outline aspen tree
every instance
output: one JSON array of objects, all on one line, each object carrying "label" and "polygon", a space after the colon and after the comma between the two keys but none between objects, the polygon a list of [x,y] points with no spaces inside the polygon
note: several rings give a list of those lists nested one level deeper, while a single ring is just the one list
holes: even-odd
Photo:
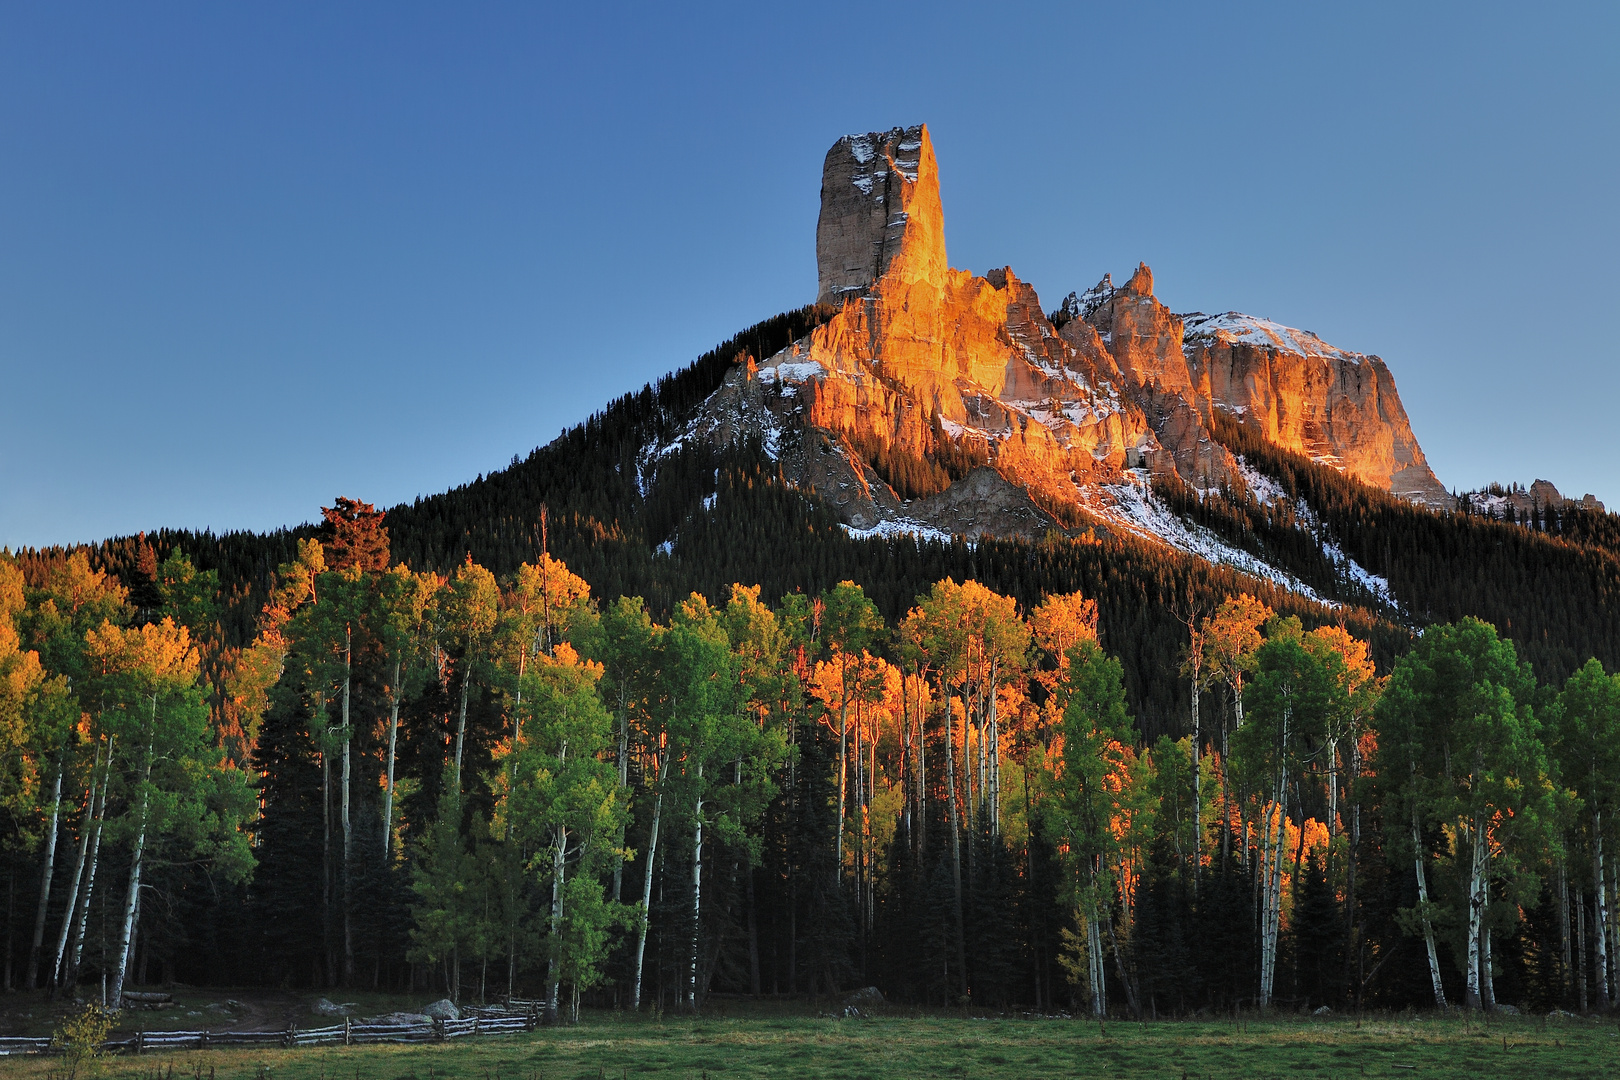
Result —
[{"label": "aspen tree", "polygon": [[1129,744],[1135,737],[1125,702],[1121,664],[1104,653],[1095,640],[1083,639],[1071,648],[1058,773],[1049,781],[1056,795],[1051,810],[1065,847],[1072,893],[1085,941],[1088,1001],[1094,1016],[1107,1016],[1105,948],[1111,946],[1133,1015],[1139,1013],[1135,986],[1113,928],[1114,895],[1119,887],[1120,831],[1117,827],[1118,794],[1129,786]]},{"label": "aspen tree", "polygon": [[530,864],[550,885],[551,899],[548,923],[546,1017],[549,1024],[558,1022],[562,987],[567,983],[575,995],[596,981],[602,935],[618,917],[617,906],[605,901],[602,877],[625,855],[617,843],[628,803],[606,756],[612,735],[612,720],[597,691],[603,667],[580,657],[569,644],[559,643],[549,655],[536,656],[523,675],[522,738],[510,745],[510,761],[497,761],[495,780],[499,800],[492,832],[510,831],[516,841],[537,852]]},{"label": "aspen tree", "polygon": [[1612,915],[1607,904],[1610,884],[1607,868],[1613,864],[1612,851],[1605,842],[1614,835],[1620,814],[1620,675],[1607,675],[1595,658],[1574,673],[1562,689],[1550,727],[1551,747],[1561,768],[1562,777],[1580,799],[1587,832],[1593,902],[1596,988],[1599,1008],[1607,1011],[1614,1002],[1615,992],[1611,979],[1612,958],[1610,944]]},{"label": "aspen tree", "polygon": [[392,851],[397,751],[400,707],[407,695],[417,691],[427,672],[414,661],[426,644],[428,630],[427,615],[441,582],[434,574],[415,574],[400,565],[378,576],[376,592],[375,632],[382,649],[385,667],[389,672],[386,685],[389,712],[387,734],[382,841],[385,857]]},{"label": "aspen tree", "polygon": [[117,1010],[129,969],[142,878],[154,849],[178,846],[189,855],[199,855],[218,865],[227,878],[241,879],[253,864],[238,823],[246,817],[252,802],[240,772],[227,768],[208,731],[208,714],[198,686],[198,660],[187,631],[166,618],[161,622],[123,631],[109,624],[87,635],[87,652],[94,668],[95,687],[104,723],[129,749],[129,806],[118,827],[130,844],[128,885],[118,932],[108,1005]]},{"label": "aspen tree", "polygon": [[[1399,660],[1378,706],[1380,779],[1387,787],[1386,803],[1400,806],[1411,819],[1411,837],[1390,840],[1411,846],[1420,889],[1420,906],[1407,915],[1424,933],[1437,1006],[1445,1003],[1433,940],[1435,914],[1445,910],[1466,927],[1463,957],[1466,1006],[1472,1009],[1491,1007],[1492,997],[1489,935],[1492,882],[1506,881],[1517,890],[1540,887],[1532,866],[1557,847],[1554,796],[1541,729],[1531,705],[1536,684],[1509,641],[1499,638],[1494,627],[1472,618],[1427,630],[1411,652]],[[1460,887],[1454,895],[1426,899],[1428,847],[1424,833],[1428,827],[1442,828],[1450,837]]]},{"label": "aspen tree", "polygon": [[[643,792],[651,794],[653,810],[646,848],[640,852],[645,866],[640,906],[636,909],[637,932],[632,989],[632,1009],[639,1009],[645,950],[657,852],[662,821],[664,782],[668,766],[668,741],[656,720],[654,704],[658,694],[661,627],[653,623],[641,598],[621,597],[606,609],[583,643],[583,652],[604,668],[599,688],[615,721],[617,774],[620,788],[629,793],[632,760],[643,761]],[[624,859],[613,864],[612,900],[621,902]],[[625,839],[623,827],[616,843],[623,848]]]},{"label": "aspen tree", "polygon": [[499,590],[492,573],[472,561],[470,555],[451,579],[447,588],[440,593],[448,636],[459,651],[457,662],[460,685],[453,766],[453,783],[459,792],[461,787],[468,701],[474,671],[488,649],[498,623],[499,607]]},{"label": "aspen tree", "polygon": [[1282,915],[1286,828],[1290,814],[1290,791],[1316,748],[1323,744],[1332,716],[1343,709],[1335,694],[1340,684],[1333,667],[1339,655],[1329,650],[1307,650],[1297,618],[1275,619],[1267,628],[1267,640],[1256,650],[1249,720],[1233,737],[1234,764],[1261,794],[1259,929],[1260,961],[1259,1006],[1267,1009],[1272,1001]]}]

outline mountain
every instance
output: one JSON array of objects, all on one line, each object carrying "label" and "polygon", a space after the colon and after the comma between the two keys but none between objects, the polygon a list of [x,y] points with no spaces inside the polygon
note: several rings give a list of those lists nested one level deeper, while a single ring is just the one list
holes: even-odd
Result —
[{"label": "mountain", "polygon": [[1200,492],[1243,483],[1243,466],[1209,432],[1216,413],[1367,484],[1431,507],[1449,506],[1450,498],[1427,464],[1383,360],[1331,346],[1313,334],[1240,313],[1176,315],[1155,296],[1153,274],[1144,264],[1119,288],[1108,277],[1047,315],[1034,288],[1006,267],[979,276],[947,266],[936,159],[926,125],[842,137],[825,157],[817,235],[819,303],[838,308],[834,316],[774,355],[743,357],[683,436],[726,441],[748,434],[764,441],[792,481],[827,498],[854,531],[1035,537],[1049,530],[1119,529],[1187,548],[1185,529],[1164,523],[1153,504],[1153,481],[1185,484]]},{"label": "mountain", "polygon": [[[1046,595],[1079,589],[1098,601],[1103,642],[1123,659],[1132,706],[1148,734],[1179,731],[1182,692],[1165,675],[1186,643],[1182,617],[1246,590],[1312,624],[1345,621],[1371,641],[1382,665],[1394,660],[1418,627],[1474,614],[1501,627],[1545,680],[1562,680],[1590,655],[1620,667],[1620,519],[1594,502],[1553,498],[1551,485],[1449,498],[1428,469],[1383,361],[1330,346],[1313,334],[1237,313],[1175,315],[1156,298],[1152,273],[1143,265],[1120,287],[1109,278],[1046,311],[1033,287],[1005,268],[979,276],[947,267],[933,145],[923,126],[841,139],[827,155],[817,236],[819,303],[764,320],[496,472],[387,510],[394,557],[414,569],[451,573],[469,557],[502,576],[549,549],[589,582],[595,597],[639,596],[661,618],[693,590],[718,599],[736,582],[760,585],[767,598],[856,580],[893,621],[940,577],[974,578],[1032,608]],[[308,525],[261,535],[158,531],[86,546],[95,564],[137,585],[147,543],[159,561],[178,548],[219,576],[230,601],[223,625],[232,646],[249,642],[277,565],[289,562]],[[17,553],[30,579],[40,579],[69,549]]]}]

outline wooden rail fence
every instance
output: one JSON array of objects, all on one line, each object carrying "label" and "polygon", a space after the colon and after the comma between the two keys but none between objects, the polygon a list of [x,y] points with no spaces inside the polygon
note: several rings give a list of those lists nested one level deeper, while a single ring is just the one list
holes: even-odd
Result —
[{"label": "wooden rail fence", "polygon": [[[464,1019],[397,1025],[359,1023],[347,1018],[341,1024],[318,1028],[291,1027],[281,1031],[141,1031],[130,1037],[108,1040],[103,1046],[104,1051],[128,1053],[206,1049],[212,1047],[251,1045],[295,1047],[389,1043],[435,1043],[459,1038],[504,1035],[535,1030],[539,1022],[539,1002],[514,1001],[509,1010],[475,1009]],[[53,1053],[52,1039],[0,1037],[0,1056]]]}]

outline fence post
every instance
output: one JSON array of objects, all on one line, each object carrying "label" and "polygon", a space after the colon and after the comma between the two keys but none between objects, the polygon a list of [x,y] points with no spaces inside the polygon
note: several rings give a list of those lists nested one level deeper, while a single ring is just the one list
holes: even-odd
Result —
[{"label": "fence post", "polygon": [[352,1045],[351,1022],[351,1018],[345,1015],[344,1020],[344,1046]]},{"label": "fence post", "polygon": [[137,1055],[143,1053],[144,1049],[144,1030],[137,1029],[135,1051]]},{"label": "fence post", "polygon": [[210,1033],[206,1028],[201,1034],[199,1042],[199,1049],[208,1049],[210,1038]]},{"label": "fence post", "polygon": [[445,1041],[445,1021],[441,1018],[433,1018],[434,1036],[435,1040],[440,1042]]},{"label": "fence post", "polygon": [[285,1036],[285,1044],[288,1048],[292,1048],[296,1047],[296,1021],[289,1023],[288,1031]]},{"label": "fence post", "polygon": [[481,1018],[479,1014],[475,1013],[473,1018],[474,1022],[473,1034],[476,1038],[480,1033],[480,1022]]}]

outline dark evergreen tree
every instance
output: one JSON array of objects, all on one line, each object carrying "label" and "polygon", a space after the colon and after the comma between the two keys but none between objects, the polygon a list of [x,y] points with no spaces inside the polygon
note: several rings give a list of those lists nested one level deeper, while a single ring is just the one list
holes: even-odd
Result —
[{"label": "dark evergreen tree", "polygon": [[247,911],[256,934],[251,953],[260,981],[272,985],[326,985],[327,979],[319,924],[324,872],[322,777],[310,733],[311,718],[305,704],[292,694],[278,694],[265,721],[253,763],[262,776],[260,784],[261,816],[255,827],[255,853],[259,864],[248,896]]},{"label": "dark evergreen tree", "polygon": [[1341,1007],[1344,999],[1343,988],[1345,919],[1322,861],[1313,850],[1305,859],[1296,888],[1295,912],[1290,932],[1295,978],[1294,997],[1312,1008],[1322,1006]]}]

